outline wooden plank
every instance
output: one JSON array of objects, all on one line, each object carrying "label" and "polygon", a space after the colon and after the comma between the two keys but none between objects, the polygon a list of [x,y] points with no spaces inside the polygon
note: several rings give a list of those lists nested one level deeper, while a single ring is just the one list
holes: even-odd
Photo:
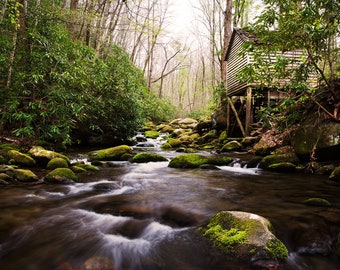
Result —
[{"label": "wooden plank", "polygon": [[252,89],[251,87],[247,87],[246,94],[246,111],[245,128],[245,132],[248,137],[249,135],[251,130],[250,130],[253,118],[252,111]]}]

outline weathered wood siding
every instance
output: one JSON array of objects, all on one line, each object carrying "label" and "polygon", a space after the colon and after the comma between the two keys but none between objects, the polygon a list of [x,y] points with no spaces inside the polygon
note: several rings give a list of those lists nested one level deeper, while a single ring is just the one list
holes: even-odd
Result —
[{"label": "weathered wood siding", "polygon": [[[260,86],[260,82],[248,83],[243,83],[238,79],[237,75],[243,68],[249,64],[252,64],[254,60],[251,53],[250,54],[240,55],[242,51],[242,44],[249,40],[247,38],[244,31],[239,29],[235,29],[232,36],[228,50],[227,57],[226,56],[227,67],[226,71],[227,71],[226,77],[227,95],[230,96],[244,95],[245,90],[249,86],[253,87]],[[294,60],[287,69],[293,69],[297,66],[301,64],[301,58],[303,54],[302,50],[297,50],[295,51],[290,51],[280,54],[280,53],[269,55],[264,55],[263,58],[264,60],[275,64],[276,60],[276,57],[280,55],[288,58]],[[281,88],[291,80],[290,76],[282,79],[273,80],[272,84],[267,86],[270,88]],[[316,74],[310,74],[308,82],[310,86],[315,87],[317,84],[317,78]]]},{"label": "weathered wood siding", "polygon": [[248,85],[247,83],[241,83],[237,76],[238,72],[240,72],[249,62],[249,58],[247,55],[241,56],[240,53],[242,50],[242,45],[245,41],[236,33],[234,32],[232,37],[228,54],[226,61],[227,61],[227,72],[226,76],[227,82],[226,87],[227,85],[227,96],[233,96],[238,95],[246,89]]}]

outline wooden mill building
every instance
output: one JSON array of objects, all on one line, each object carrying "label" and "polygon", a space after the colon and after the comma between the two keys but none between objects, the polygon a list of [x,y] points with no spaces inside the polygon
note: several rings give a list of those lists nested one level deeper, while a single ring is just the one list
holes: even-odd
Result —
[{"label": "wooden mill building", "polygon": [[[246,30],[235,28],[232,34],[227,51],[225,59],[226,63],[226,85],[228,102],[232,110],[235,121],[231,121],[231,112],[228,110],[227,130],[230,132],[236,121],[241,131],[243,136],[248,136],[250,132],[253,121],[254,109],[260,106],[266,106],[272,101],[276,101],[281,99],[286,95],[279,89],[289,81],[289,78],[285,78],[275,82],[271,85],[264,86],[259,82],[255,82],[249,83],[245,82],[241,82],[237,75],[243,68],[255,62],[252,53],[244,53],[242,45],[247,42],[252,42],[255,46],[259,42],[257,38]],[[296,60],[292,62],[298,63],[300,61],[302,54],[302,50],[297,50],[295,51],[288,51],[284,53],[280,53],[281,56]],[[275,62],[276,55],[267,55],[263,57],[268,61]],[[262,97],[255,99],[253,95],[254,89],[260,92]],[[315,83],[315,75],[313,80]]]}]

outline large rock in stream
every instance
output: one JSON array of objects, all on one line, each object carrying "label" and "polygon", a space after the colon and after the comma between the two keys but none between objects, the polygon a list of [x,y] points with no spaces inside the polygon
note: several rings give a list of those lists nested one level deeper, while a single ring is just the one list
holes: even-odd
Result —
[{"label": "large rock in stream", "polygon": [[70,159],[66,156],[64,155],[53,151],[47,150],[40,146],[34,146],[29,150],[29,154],[36,160],[43,165],[46,166],[49,161],[55,158],[61,158],[65,160],[69,165],[70,163]]},{"label": "large rock in stream", "polygon": [[115,161],[122,161],[130,159],[133,151],[133,148],[127,145],[122,145],[114,147],[93,151],[88,153],[88,159],[91,161],[108,161],[106,160]]},{"label": "large rock in stream", "polygon": [[335,160],[339,159],[340,147],[340,123],[327,123],[325,124],[316,126],[315,124],[307,125],[303,125],[292,134],[293,135],[291,141],[294,148],[295,152],[301,159],[309,161],[311,154],[319,161],[324,161]]},{"label": "large rock in stream", "polygon": [[271,225],[269,221],[263,217],[252,213],[233,211],[223,211],[210,218],[208,224],[199,228],[199,230],[206,238],[210,239],[214,246],[217,247],[225,253],[228,257],[250,263],[261,268],[274,269],[278,268],[268,268],[271,264],[275,267],[279,267],[279,262],[287,260],[288,256],[288,251],[284,244],[271,232]]}]

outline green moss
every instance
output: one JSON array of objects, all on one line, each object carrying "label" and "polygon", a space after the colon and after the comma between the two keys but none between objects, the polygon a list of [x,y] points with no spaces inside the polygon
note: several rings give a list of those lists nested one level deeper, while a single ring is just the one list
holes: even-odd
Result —
[{"label": "green moss", "polygon": [[331,206],[331,203],[325,199],[319,198],[310,198],[304,201],[304,203],[308,205],[316,206],[327,207]]},{"label": "green moss", "polygon": [[163,143],[165,144],[162,144],[161,149],[166,150],[171,149],[172,148],[171,144],[167,143]]},{"label": "green moss", "polygon": [[269,165],[268,168],[270,170],[279,172],[283,172],[288,173],[297,171],[296,170],[296,165],[293,164],[289,162],[280,162],[282,163],[277,163]]},{"label": "green moss", "polygon": [[131,154],[133,150],[130,146],[125,145],[121,145],[115,147],[104,149],[99,150],[88,153],[89,159],[89,160],[93,161],[110,160],[119,160],[117,161],[123,160],[123,156],[127,154]]},{"label": "green moss", "polygon": [[86,170],[87,171],[99,171],[100,169],[96,166],[89,164],[78,164],[77,166]]},{"label": "green moss", "polygon": [[222,148],[221,151],[223,152],[236,151],[241,149],[242,147],[242,146],[239,142],[235,141],[229,141],[231,142],[227,142]]},{"label": "green moss", "polygon": [[51,159],[56,158],[61,158],[65,159],[68,164],[70,164],[70,161],[68,157],[64,155],[53,151],[47,150],[40,146],[34,146],[29,150],[29,154],[37,160],[45,164],[46,165]]},{"label": "green moss", "polygon": [[198,154],[183,154],[176,157],[171,160],[168,166],[174,168],[196,168],[200,166],[200,165],[207,164],[208,158],[202,155]]},{"label": "green moss", "polygon": [[34,166],[36,163],[34,159],[28,155],[26,154],[24,154],[16,150],[9,150],[7,153],[8,157],[14,161],[14,164],[17,164],[25,166]]},{"label": "green moss", "polygon": [[66,160],[62,158],[55,158],[51,159],[48,163],[46,168],[50,170],[52,170],[58,168],[67,168],[68,166],[68,164]]},{"label": "green moss", "polygon": [[38,176],[33,173],[32,171],[23,169],[15,169],[14,172],[14,178],[18,180],[18,181],[25,182],[34,182],[39,180]]},{"label": "green moss", "polygon": [[294,153],[289,153],[291,154],[270,155],[269,155],[263,158],[260,163],[259,166],[259,167],[263,169],[267,169],[270,165],[288,162],[296,165],[297,163],[298,165],[299,161],[297,157]]},{"label": "green moss", "polygon": [[333,180],[334,181],[340,181],[340,166],[339,166],[334,169],[329,177],[329,179]]},{"label": "green moss", "polygon": [[284,261],[288,259],[288,251],[284,244],[280,241],[278,240],[268,241],[267,247],[265,250],[269,255],[270,257],[275,258],[279,260]]},{"label": "green moss", "polygon": [[143,153],[139,153],[134,156],[131,160],[132,163],[140,163],[155,162],[159,162],[166,161],[168,160],[164,157],[160,155],[152,153],[144,152]]},{"label": "green moss", "polygon": [[160,135],[161,134],[157,131],[153,130],[147,130],[149,131],[145,131],[144,135],[146,138],[150,138],[155,139],[159,137]]},{"label": "green moss", "polygon": [[215,157],[209,157],[207,163],[218,166],[222,166],[230,164],[233,160],[233,158],[223,156],[221,157],[215,156],[217,157],[213,156]]},{"label": "green moss", "polygon": [[52,171],[45,176],[45,181],[53,183],[62,183],[72,180],[76,181],[77,179],[77,177],[71,169],[67,168],[57,168]]},{"label": "green moss", "polygon": [[77,173],[81,173],[86,172],[86,169],[83,168],[79,166],[75,165],[76,166],[72,166],[71,168],[73,172]]},{"label": "green moss", "polygon": [[222,228],[222,226],[218,224],[213,224],[215,225],[210,224],[209,228],[205,231],[204,236],[206,236],[213,241],[215,245],[223,250],[232,251],[232,248],[237,244],[241,244],[245,242],[247,238],[247,232],[244,230],[239,230],[236,228],[232,228],[228,230]]}]

